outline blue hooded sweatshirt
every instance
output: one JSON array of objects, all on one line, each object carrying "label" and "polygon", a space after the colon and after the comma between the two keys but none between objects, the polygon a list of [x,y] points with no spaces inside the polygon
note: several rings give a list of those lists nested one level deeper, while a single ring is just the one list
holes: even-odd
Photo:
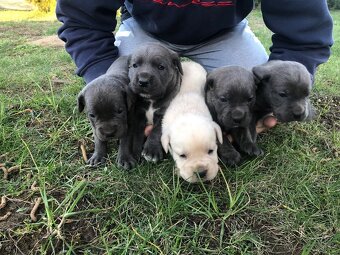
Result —
[{"label": "blue hooded sweatshirt", "polygon": [[[117,24],[116,13],[119,8],[124,5],[130,13],[144,30],[161,39],[175,44],[190,45],[200,43],[232,28],[245,18],[253,8],[253,0],[128,0],[124,1],[120,0],[58,0],[56,12],[58,20],[63,23],[58,32],[59,37],[65,42],[66,49],[77,65],[77,74],[83,77],[88,82],[105,72],[118,56],[118,49],[114,44],[115,38],[113,32]],[[326,0],[261,0],[262,13],[265,24],[273,33],[269,59],[292,60],[304,64],[313,76],[317,66],[327,61],[330,55],[330,48],[333,43],[332,34],[332,19],[328,9]]]}]

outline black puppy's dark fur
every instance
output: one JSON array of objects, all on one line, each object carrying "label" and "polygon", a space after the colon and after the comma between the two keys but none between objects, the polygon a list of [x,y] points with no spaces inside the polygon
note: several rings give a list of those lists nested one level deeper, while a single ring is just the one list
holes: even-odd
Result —
[{"label": "black puppy's dark fur", "polygon": [[113,63],[106,73],[95,79],[85,86],[78,96],[78,108],[80,113],[86,108],[86,113],[92,127],[95,141],[95,149],[93,154],[87,163],[93,166],[105,162],[108,150],[107,146],[109,140],[113,138],[118,139],[127,135],[128,125],[128,112],[132,105],[133,99],[133,95],[128,92],[128,85],[129,81],[128,76],[128,70],[127,57],[120,57]]},{"label": "black puppy's dark fur", "polygon": [[302,121],[311,120],[313,117],[315,112],[309,100],[312,84],[311,76],[305,67],[301,64],[297,62],[291,61],[272,60],[262,65],[253,68],[253,72],[256,78],[258,87],[257,92],[257,96],[255,108],[256,119],[258,120],[265,115],[273,112],[275,117],[281,122]]},{"label": "black puppy's dark fur", "polygon": [[[139,159],[141,154],[148,160],[157,161],[163,159],[163,149],[160,141],[161,135],[161,123],[164,113],[173,98],[177,93],[180,87],[181,77],[183,73],[182,68],[178,54],[157,43],[149,43],[138,48],[129,58],[129,74],[130,82],[129,86],[132,92],[138,96],[135,103],[135,111],[133,117],[133,125],[125,142],[127,149],[132,152],[133,158]],[[144,129],[147,123],[146,113],[151,104],[155,110],[153,114],[153,128],[150,134],[144,143]],[[134,162],[125,161],[125,165],[129,168],[133,167]]]},{"label": "black puppy's dark fur", "polygon": [[213,118],[220,126],[223,132],[223,144],[219,145],[218,152],[219,156],[223,163],[230,165],[235,165],[239,163],[241,159],[241,155],[229,141],[227,134],[231,135],[236,147],[241,151],[251,156],[255,156],[262,154],[262,150],[257,147],[253,133],[256,132],[252,112],[255,104],[256,90],[256,86],[253,74],[249,71],[241,67],[235,66],[224,67],[218,68],[208,74],[205,88],[206,94],[206,101]]}]

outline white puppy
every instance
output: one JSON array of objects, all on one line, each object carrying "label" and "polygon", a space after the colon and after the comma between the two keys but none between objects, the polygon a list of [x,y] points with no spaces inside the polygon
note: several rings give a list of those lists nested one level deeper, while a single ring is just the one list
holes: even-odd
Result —
[{"label": "white puppy", "polygon": [[202,66],[194,62],[182,62],[183,72],[184,73],[180,90],[167,109],[162,122],[162,135],[161,139],[162,145],[166,153],[170,151],[177,167],[177,173],[185,180],[192,183],[196,182],[200,179],[203,181],[211,180],[217,175],[218,171],[217,140],[222,144],[222,133],[220,127],[213,120],[204,99],[204,88],[206,81],[206,72]]}]

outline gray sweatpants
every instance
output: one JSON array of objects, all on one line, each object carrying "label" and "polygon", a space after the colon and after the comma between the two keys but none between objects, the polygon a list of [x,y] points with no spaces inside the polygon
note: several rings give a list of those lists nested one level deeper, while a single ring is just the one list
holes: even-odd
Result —
[{"label": "gray sweatpants", "polygon": [[115,44],[119,49],[120,56],[130,54],[135,49],[142,44],[150,42],[159,42],[178,53],[182,57],[186,57],[201,64],[208,72],[218,67],[232,65],[237,65],[249,69],[257,65],[267,62],[268,56],[263,46],[250,29],[246,19],[241,22],[230,31],[222,35],[200,44],[194,45],[178,45],[159,40],[143,30],[132,17],[124,21],[120,26],[116,34],[116,39]]}]

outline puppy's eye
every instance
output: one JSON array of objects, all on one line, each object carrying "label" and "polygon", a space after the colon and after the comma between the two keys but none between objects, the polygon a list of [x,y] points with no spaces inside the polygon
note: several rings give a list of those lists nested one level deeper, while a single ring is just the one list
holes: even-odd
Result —
[{"label": "puppy's eye", "polygon": [[89,117],[91,118],[95,118],[95,115],[93,113],[89,113]]},{"label": "puppy's eye", "polygon": [[222,102],[227,102],[227,98],[223,96],[218,99]]},{"label": "puppy's eye", "polygon": [[184,154],[180,154],[179,156],[184,159],[186,159],[188,157]]},{"label": "puppy's eye", "polygon": [[281,97],[287,97],[288,96],[286,92],[280,92],[279,95]]},{"label": "puppy's eye", "polygon": [[215,151],[211,149],[210,149],[208,152],[209,156],[210,155]]},{"label": "puppy's eye", "polygon": [[123,111],[122,107],[121,109],[120,107],[117,111],[118,114],[121,114]]},{"label": "puppy's eye", "polygon": [[135,63],[131,66],[133,66],[133,68],[137,68],[139,66]]},{"label": "puppy's eye", "polygon": [[254,98],[255,97],[251,96],[248,98],[248,102],[252,102]]},{"label": "puppy's eye", "polygon": [[158,69],[160,70],[164,70],[166,68],[162,65],[158,65]]}]

